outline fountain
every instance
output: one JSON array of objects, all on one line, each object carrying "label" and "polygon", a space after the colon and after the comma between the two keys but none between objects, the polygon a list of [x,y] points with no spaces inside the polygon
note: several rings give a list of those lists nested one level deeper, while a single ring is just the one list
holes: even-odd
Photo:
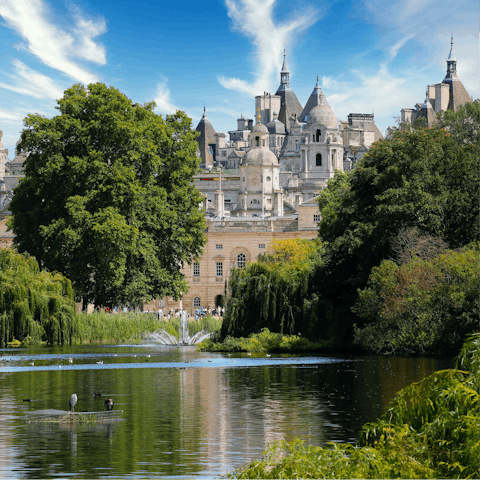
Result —
[{"label": "fountain", "polygon": [[170,334],[164,330],[160,329],[147,336],[146,340],[165,345],[195,345],[210,337],[213,333],[203,330],[191,337],[190,336],[188,327],[187,314],[184,310],[181,315],[181,322],[178,341],[175,336]]}]

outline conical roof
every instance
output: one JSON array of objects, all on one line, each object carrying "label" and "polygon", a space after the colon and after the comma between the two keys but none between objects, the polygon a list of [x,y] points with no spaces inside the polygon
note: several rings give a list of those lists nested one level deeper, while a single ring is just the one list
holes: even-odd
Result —
[{"label": "conical roof", "polygon": [[196,139],[199,145],[199,150],[203,165],[213,165],[216,142],[215,135],[216,133],[207,116],[205,106],[204,108],[204,113],[199,123],[196,128],[196,131],[200,133],[200,134]]},{"label": "conical roof", "polygon": [[314,90],[316,96],[315,101],[319,103],[315,106],[307,113],[304,121],[306,121],[306,128],[316,124],[320,124],[324,125],[329,128],[334,128],[338,125],[338,121],[334,113],[321,89],[317,84]]},{"label": "conical roof", "polygon": [[428,92],[427,90],[427,95],[425,101],[420,110],[418,114],[417,118],[424,117],[427,121],[427,125],[430,126],[434,123],[436,118],[434,109],[433,108],[428,98]]},{"label": "conical roof", "polygon": [[318,82],[318,75],[317,77],[317,82],[299,118],[299,122],[306,122],[306,118],[313,108],[321,104],[329,106],[328,102]]}]

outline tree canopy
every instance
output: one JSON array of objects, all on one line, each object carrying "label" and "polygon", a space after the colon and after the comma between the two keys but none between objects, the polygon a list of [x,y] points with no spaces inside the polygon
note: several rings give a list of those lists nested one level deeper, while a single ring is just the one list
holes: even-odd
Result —
[{"label": "tree canopy", "polygon": [[167,295],[177,298],[189,288],[181,272],[182,265],[198,257],[205,242],[203,213],[199,210],[200,194],[191,182],[199,163],[196,153],[197,146],[190,120],[182,111],[164,118],[154,113],[155,103],[135,104],[115,88],[96,83],[85,86],[78,84],[68,89],[56,107],[60,114],[50,119],[37,114],[26,117],[19,147],[29,153],[25,166],[25,176],[16,189],[11,204],[12,217],[9,225],[15,235],[15,247],[36,257],[41,267],[61,272],[72,281],[77,299],[98,305],[131,304]]}]

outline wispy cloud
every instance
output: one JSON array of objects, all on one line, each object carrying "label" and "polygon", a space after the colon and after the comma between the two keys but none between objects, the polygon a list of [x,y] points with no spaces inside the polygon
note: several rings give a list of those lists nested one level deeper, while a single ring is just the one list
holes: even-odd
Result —
[{"label": "wispy cloud", "polygon": [[154,100],[156,104],[156,108],[157,112],[165,114],[174,114],[179,108],[175,106],[172,99],[171,100],[170,91],[167,85],[168,79],[164,78],[157,84],[157,92],[156,97]]},{"label": "wispy cloud", "polygon": [[4,88],[21,94],[31,96],[37,98],[49,98],[56,99],[62,97],[63,91],[51,78],[40,73],[30,68],[17,59],[13,59],[12,63],[15,68],[15,74],[10,76],[14,83],[8,84],[0,81],[0,88]]},{"label": "wispy cloud", "polygon": [[77,9],[73,28],[68,32],[51,21],[46,3],[41,0],[1,0],[0,5],[0,15],[5,21],[7,26],[16,32],[26,42],[23,46],[27,51],[34,55],[43,63],[77,81],[88,83],[97,81],[99,77],[89,71],[76,61],[75,58],[82,58],[103,66],[106,62],[105,48],[102,44],[96,43],[93,39],[106,32],[106,25],[103,19],[95,21],[84,18]]},{"label": "wispy cloud", "polygon": [[11,123],[17,123],[22,121],[25,116],[25,113],[23,113],[8,111],[1,109],[0,110],[0,119],[2,122]]},{"label": "wispy cloud", "polygon": [[283,23],[276,22],[273,15],[275,5],[277,0],[225,0],[228,15],[232,21],[232,29],[243,35],[251,41],[255,48],[256,63],[255,80],[251,82],[237,78],[229,78],[219,75],[218,80],[223,87],[255,95],[269,88],[281,67],[283,48],[290,45],[294,38],[314,24],[319,18],[319,11],[311,7],[305,7],[301,12],[290,16],[289,20]]}]

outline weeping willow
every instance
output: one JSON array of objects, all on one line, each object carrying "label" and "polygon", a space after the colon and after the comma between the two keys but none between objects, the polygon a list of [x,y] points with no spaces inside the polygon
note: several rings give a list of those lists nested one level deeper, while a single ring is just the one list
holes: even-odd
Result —
[{"label": "weeping willow", "polygon": [[46,271],[41,271],[35,258],[9,250],[0,250],[0,346],[3,347],[14,339],[18,340],[25,344],[37,344],[43,342],[53,345],[62,344],[71,344],[76,335],[76,328],[74,294],[70,281],[59,273],[53,273]]},{"label": "weeping willow", "polygon": [[316,265],[320,262],[320,244],[312,240],[295,239],[289,241],[279,242],[274,253],[260,257],[258,262],[253,262],[244,268],[233,270],[229,285],[230,288],[225,317],[222,325],[221,336],[245,337],[258,332],[265,328],[272,332],[293,335],[301,334],[311,340],[319,340],[326,335],[324,319],[328,316],[328,304],[322,300],[314,290],[315,284]]}]

